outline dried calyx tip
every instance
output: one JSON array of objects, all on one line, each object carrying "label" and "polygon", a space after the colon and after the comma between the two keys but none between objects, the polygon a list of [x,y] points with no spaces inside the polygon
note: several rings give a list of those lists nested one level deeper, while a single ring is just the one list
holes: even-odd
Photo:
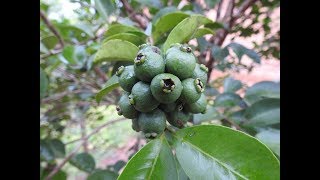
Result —
[{"label": "dried calyx tip", "polygon": [[118,115],[122,115],[122,112],[120,107],[118,106],[116,107],[117,113]]},{"label": "dried calyx tip", "polygon": [[195,80],[195,84],[196,88],[199,93],[204,91],[204,86],[202,82],[199,78],[196,78]]},{"label": "dried calyx tip", "polygon": [[135,65],[136,64],[140,64],[144,62],[146,57],[144,54],[140,53],[139,53],[134,60]]},{"label": "dried calyx tip", "polygon": [[206,72],[208,72],[208,68],[203,64],[201,64],[200,66],[200,70],[201,69]]},{"label": "dried calyx tip", "polygon": [[130,95],[128,96],[129,102],[131,105],[134,105],[134,100],[132,95]]},{"label": "dried calyx tip", "polygon": [[170,78],[166,79],[162,79],[160,82],[161,87],[162,87],[163,92],[168,93],[172,92],[175,87],[175,85],[174,81]]},{"label": "dried calyx tip", "polygon": [[191,47],[187,46],[182,46],[181,45],[180,50],[184,52],[191,53],[192,51]]},{"label": "dried calyx tip", "polygon": [[184,105],[180,104],[178,106],[178,111],[179,111],[183,110],[183,106]]},{"label": "dried calyx tip", "polygon": [[116,74],[118,76],[124,71],[125,67],[123,66],[121,66],[117,69]]}]

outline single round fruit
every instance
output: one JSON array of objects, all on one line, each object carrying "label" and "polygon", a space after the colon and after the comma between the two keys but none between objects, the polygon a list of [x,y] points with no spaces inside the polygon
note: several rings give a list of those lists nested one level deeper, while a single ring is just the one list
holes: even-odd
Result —
[{"label": "single round fruit", "polygon": [[189,78],[182,81],[183,91],[182,89],[181,95],[179,99],[180,100],[184,103],[190,103],[188,104],[194,103],[200,98],[201,94],[204,90],[204,85],[199,78],[194,79],[190,78]]},{"label": "single round fruit", "polygon": [[166,126],[166,117],[164,112],[157,108],[157,109],[147,113],[140,113],[139,117],[138,118],[138,122],[140,129],[144,132],[146,137],[151,137],[155,138],[155,137],[163,132]]},{"label": "single round fruit", "polygon": [[161,104],[157,107],[160,107],[158,108],[165,112],[170,112],[174,111],[176,107],[176,103],[174,102],[175,103],[165,104]]},{"label": "single round fruit", "polygon": [[134,68],[133,64],[128,66],[120,66],[116,72],[116,74],[119,78],[119,84],[125,91],[130,92],[132,88],[139,80],[135,75]]},{"label": "single round fruit", "polygon": [[184,109],[189,112],[196,114],[197,113],[204,113],[206,111],[207,101],[205,96],[204,93],[201,93],[201,95],[199,99],[194,103],[190,104],[186,104],[184,105]]},{"label": "single round fruit", "polygon": [[199,64],[197,63],[195,68],[193,72],[192,78],[197,79],[195,78],[199,78],[202,81],[204,85],[207,83],[208,75],[207,77],[208,69],[204,64]]},{"label": "single round fruit", "polygon": [[156,100],[158,100],[160,103],[167,104],[175,102],[180,96],[183,88],[180,80],[179,79],[179,78],[172,74],[166,73],[162,73],[164,74],[159,74],[152,79],[150,87],[151,89],[152,94]]},{"label": "single round fruit", "polygon": [[137,56],[134,61],[134,70],[136,77],[142,81],[147,82],[151,82],[152,79],[157,75],[165,72],[165,63],[161,55],[150,50],[145,50],[143,51],[138,53]]},{"label": "single round fruit", "polygon": [[130,95],[129,96],[129,103],[133,105],[135,109],[141,112],[148,112],[153,110],[157,108],[160,103],[154,98],[151,92],[149,84],[139,81],[133,87]]},{"label": "single round fruit", "polygon": [[167,121],[172,125],[178,128],[183,128],[187,121],[191,118],[191,114],[188,112],[184,111],[182,105],[180,105],[182,104],[178,105],[176,109],[172,112],[166,113]]},{"label": "single round fruit", "polygon": [[141,130],[138,123],[138,119],[137,118],[133,118],[135,119],[132,119],[132,129],[137,132],[141,131]]},{"label": "single round fruit", "polygon": [[118,115],[122,115],[127,118],[130,119],[136,118],[138,116],[138,112],[134,107],[134,106],[130,104],[129,99],[129,93],[125,92],[124,92],[122,96],[121,96],[119,100],[118,105],[116,108]]},{"label": "single round fruit", "polygon": [[169,48],[166,52],[165,58],[166,66],[166,71],[175,75],[182,80],[191,77],[195,68],[196,64],[196,59],[192,52],[192,50],[190,47],[181,45],[177,44],[179,45],[174,45]]},{"label": "single round fruit", "polygon": [[150,45],[151,44],[141,44],[143,45],[139,45],[139,49],[138,53],[148,51],[152,50],[151,51],[160,55],[162,55],[161,51],[158,47]]}]

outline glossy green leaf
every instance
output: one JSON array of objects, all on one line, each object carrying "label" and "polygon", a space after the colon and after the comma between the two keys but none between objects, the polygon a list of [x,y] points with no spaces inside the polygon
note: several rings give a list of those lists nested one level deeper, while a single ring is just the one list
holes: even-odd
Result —
[{"label": "glossy green leaf", "polygon": [[257,102],[256,102],[246,109],[246,111],[244,115],[247,121],[244,122],[243,125],[248,126],[254,126],[261,127],[269,125],[276,124],[280,122],[280,99],[279,99],[267,98],[269,99],[264,99]]},{"label": "glossy green leaf", "polygon": [[280,98],[280,84],[275,82],[269,81],[263,81],[258,83],[257,83],[247,89],[246,92],[244,99],[248,104],[252,104],[262,99],[267,98]]},{"label": "glossy green leaf", "polygon": [[117,34],[110,36],[103,40],[103,44],[113,39],[119,39],[130,42],[136,45],[137,46],[138,46],[146,42],[146,35],[143,36],[145,37],[140,37],[134,34],[130,33],[121,33]]},{"label": "glossy green leaf", "polygon": [[[67,180],[67,173],[63,171],[59,170],[61,171],[59,171],[50,179],[53,180]],[[44,171],[42,176],[40,176],[40,180],[45,180],[45,179],[49,174],[51,171],[46,170]]]},{"label": "glossy green leaf", "polygon": [[198,113],[199,114],[194,114],[193,119],[193,123],[196,124],[201,124],[203,122],[208,121],[215,120],[220,118],[220,114],[219,113],[216,109],[216,108],[210,105],[208,105],[205,113],[204,114]]},{"label": "glossy green leaf", "polygon": [[85,25],[69,25],[56,23],[53,25],[55,25],[60,33],[64,39],[70,41],[74,41],[74,37],[75,38],[80,42],[85,41],[94,36],[91,30],[87,30],[91,27],[89,27]]},{"label": "glossy green leaf", "polygon": [[95,4],[95,6],[97,10],[102,17],[103,20],[106,21],[108,20],[108,16],[114,12],[117,8],[115,2],[112,0],[94,0]]},{"label": "glossy green leaf", "polygon": [[59,42],[57,37],[53,35],[48,35],[50,36],[47,36],[41,39],[41,41],[45,46],[47,49],[53,49],[56,45],[58,42]]},{"label": "glossy green leaf", "polygon": [[165,51],[169,48],[171,44],[178,43],[184,43],[188,41],[193,38],[198,28],[202,25],[213,23],[211,20],[203,16],[199,15],[194,15],[187,18],[186,18],[182,21],[176,26],[174,28],[170,33],[168,37],[163,46],[164,51]]},{"label": "glossy green leaf", "polygon": [[161,17],[172,12],[177,11],[177,8],[173,6],[168,6],[170,7],[166,7],[159,10],[152,18],[152,24],[156,24],[160,17]]},{"label": "glossy green leaf", "polygon": [[241,90],[242,85],[241,81],[233,79],[232,77],[229,77],[225,79],[224,82],[223,86],[224,88],[224,92],[235,92],[239,90],[240,88]]},{"label": "glossy green leaf", "polygon": [[45,72],[41,67],[40,69],[40,98],[42,98],[46,96],[47,91],[49,84],[49,82],[47,76]]},{"label": "glossy green leaf", "polygon": [[162,16],[154,23],[154,27],[152,31],[152,36],[155,43],[157,45],[160,40],[160,39],[165,37],[168,36],[168,32],[170,31],[185,18],[189,17],[189,15],[185,13],[181,12],[177,11],[179,12],[174,12],[166,14]]},{"label": "glossy green leaf", "polygon": [[107,37],[117,34],[122,33],[128,32],[126,33],[138,32],[142,32],[137,28],[135,27],[122,24],[112,24],[108,29],[104,35]]},{"label": "glossy green leaf", "polygon": [[236,43],[230,43],[227,47],[231,48],[235,53],[237,56],[240,62],[241,60],[243,55],[246,55],[254,61],[254,62],[259,63],[261,62],[260,58],[259,54],[258,54],[253,50],[247,48],[240,44]]},{"label": "glossy green leaf", "polygon": [[180,161],[178,161],[176,156],[174,156],[175,161],[177,169],[178,175],[178,180],[189,180],[188,176],[187,175],[184,171],[179,162]]},{"label": "glossy green leaf", "polygon": [[118,180],[124,180],[131,179],[133,180],[138,179],[151,180],[158,179],[169,180],[174,179],[178,179],[177,171],[175,161],[172,152],[166,139],[164,135],[159,138],[155,139],[151,141],[135,154],[130,160],[125,167],[123,171],[119,176]]},{"label": "glossy green leaf", "polygon": [[74,59],[74,55],[75,47],[74,46],[68,45],[69,46],[65,46],[62,52],[63,57],[69,62],[67,63],[74,64],[76,63],[75,57]]},{"label": "glossy green leaf", "polygon": [[93,171],[95,168],[95,161],[93,157],[90,154],[86,153],[81,153],[74,156],[69,160],[70,164],[71,164],[81,170],[89,173]]},{"label": "glossy green leaf", "polygon": [[60,140],[56,139],[51,139],[53,140],[49,140],[49,142],[48,142],[53,153],[56,159],[57,158],[61,158],[65,157],[65,146]]},{"label": "glossy green leaf", "polygon": [[118,176],[119,175],[114,172],[108,170],[104,170],[98,169],[93,172],[93,173],[88,176],[87,180],[116,180]]},{"label": "glossy green leaf", "polygon": [[214,106],[221,107],[228,107],[239,106],[242,100],[240,96],[237,94],[228,92],[224,92],[226,93],[219,94],[216,98],[214,102]]},{"label": "glossy green leaf", "polygon": [[279,162],[270,149],[256,139],[242,132],[231,129],[226,127],[214,125],[203,125],[199,126],[195,126],[179,130],[176,134],[174,146],[176,151],[177,158],[185,172],[191,180],[208,179],[253,179],[269,179],[276,180],[280,179],[280,166]]},{"label": "glossy green leaf", "polygon": [[102,89],[97,93],[95,98],[96,98],[97,103],[101,103],[100,102],[103,97],[114,89],[118,87],[119,87],[119,82],[118,77],[117,75],[113,75],[106,83]]},{"label": "glossy green leaf", "polygon": [[280,130],[274,129],[267,129],[260,131],[255,137],[265,144],[275,153],[280,157]]},{"label": "glossy green leaf", "polygon": [[96,63],[104,61],[133,61],[139,49],[138,48],[138,47],[130,42],[122,40],[117,39],[113,39],[103,44],[102,45],[96,54],[94,61]]},{"label": "glossy green leaf", "polygon": [[199,28],[195,33],[193,37],[194,38],[198,38],[208,34],[212,34],[212,36],[215,32],[212,30],[208,28]]},{"label": "glossy green leaf", "polygon": [[49,141],[44,140],[40,140],[40,159],[48,162],[53,162],[54,158],[54,153],[51,148],[49,143],[47,142]]}]

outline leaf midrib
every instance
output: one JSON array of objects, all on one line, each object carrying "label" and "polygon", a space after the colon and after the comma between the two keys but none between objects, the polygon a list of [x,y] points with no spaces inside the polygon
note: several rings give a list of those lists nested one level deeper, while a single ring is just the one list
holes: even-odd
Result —
[{"label": "leaf midrib", "polygon": [[[229,169],[224,163],[219,161],[219,160],[210,155],[201,149],[194,145],[190,142],[185,140],[181,140],[181,142],[183,142],[187,144],[193,148],[197,150],[207,156],[215,161],[225,168],[229,170],[243,179],[248,180],[250,180],[232,169]],[[173,136],[179,140],[177,136],[175,135],[173,135]]]},{"label": "leaf midrib", "polygon": [[161,145],[159,151],[160,152],[158,152],[153,164],[152,165],[150,172],[147,179],[150,180],[152,179],[150,179],[153,171],[154,171],[155,165],[157,163],[162,147],[163,140],[161,137]]}]

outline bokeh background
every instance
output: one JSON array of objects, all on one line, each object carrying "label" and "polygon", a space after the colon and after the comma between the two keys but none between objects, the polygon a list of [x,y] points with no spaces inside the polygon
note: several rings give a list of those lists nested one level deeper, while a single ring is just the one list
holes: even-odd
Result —
[{"label": "bokeh background", "polygon": [[[95,95],[103,86],[120,64],[116,62],[107,62],[97,65],[93,64],[94,57],[101,44],[110,25],[115,22],[139,28],[148,35],[150,31],[152,19],[161,9],[171,6],[183,12],[203,14],[214,21],[222,23],[227,30],[219,29],[214,35],[210,34],[190,41],[200,62],[210,65],[211,73],[209,83],[211,92],[223,92],[223,83],[228,78],[241,81],[242,86],[237,92],[242,98],[246,88],[251,86],[260,81],[271,81],[280,83],[280,2],[276,0],[200,0],[188,1],[166,0],[128,0],[40,0],[40,64],[41,88],[40,129],[41,149],[40,176],[44,177],[50,173],[70,155],[82,152],[87,152],[94,158],[96,168],[109,169],[118,173],[131,156],[141,148],[146,142],[142,134],[134,132],[131,128],[131,121],[118,116],[115,109],[115,105],[121,93],[121,89],[116,89],[103,98],[99,105],[95,100]],[[54,178],[61,179],[86,179],[88,173],[80,170],[69,162],[66,162]],[[231,48],[226,47],[232,42],[238,45]],[[213,116],[208,122],[216,122]],[[58,150],[50,150],[51,146]],[[228,53],[222,56],[226,49]]]}]

